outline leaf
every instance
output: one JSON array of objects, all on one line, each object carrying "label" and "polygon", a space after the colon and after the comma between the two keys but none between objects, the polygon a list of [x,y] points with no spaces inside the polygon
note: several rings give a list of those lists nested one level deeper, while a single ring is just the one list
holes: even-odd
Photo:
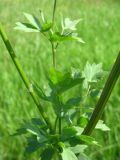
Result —
[{"label": "leaf", "polygon": [[75,136],[77,133],[77,131],[75,127],[73,126],[71,127],[67,127],[63,128],[62,134],[62,138],[65,139],[67,138],[68,139],[71,137]]},{"label": "leaf", "polygon": [[77,106],[81,103],[79,102],[83,99],[80,97],[72,97],[74,98],[70,98],[65,104],[65,105],[67,108],[71,108],[71,106]]},{"label": "leaf", "polygon": [[30,133],[34,135],[39,135],[44,133],[46,128],[46,125],[41,119],[37,118],[33,118],[32,117],[31,122],[26,122],[20,125],[22,126],[18,129],[17,129],[15,134],[13,135],[20,135],[28,133]]},{"label": "leaf", "polygon": [[44,92],[37,84],[37,82],[36,84],[34,81],[33,88],[38,96],[42,99],[48,101],[48,97],[46,96]]},{"label": "leaf", "polygon": [[41,28],[41,32],[45,32],[51,29],[52,25],[52,23],[44,23]]},{"label": "leaf", "polygon": [[91,160],[86,154],[82,153],[80,153],[78,157],[78,160]]},{"label": "leaf", "polygon": [[26,152],[30,154],[30,153],[34,152],[40,148],[43,147],[41,148],[45,147],[46,142],[44,143],[45,142],[41,143],[40,144],[37,140],[37,137],[35,136],[30,136],[32,137],[27,137],[27,145]]},{"label": "leaf", "polygon": [[92,89],[90,92],[90,96],[93,97],[98,97],[100,93],[100,90],[98,89]]},{"label": "leaf", "polygon": [[95,129],[99,129],[103,131],[110,131],[110,128],[105,124],[104,123],[102,120],[99,120],[95,128]]},{"label": "leaf", "polygon": [[81,43],[85,43],[84,42],[81,38],[74,35],[70,33],[59,34],[61,33],[58,32],[54,32],[56,33],[53,33],[50,39],[50,41],[56,42],[69,41],[76,41]]},{"label": "leaf", "polygon": [[19,135],[26,134],[27,133],[26,128],[20,127],[22,128],[20,128],[15,131],[17,132],[12,135],[14,136],[18,136]]},{"label": "leaf", "polygon": [[73,147],[70,147],[70,148],[74,154],[77,154],[85,152],[83,151],[89,146],[85,145],[81,144],[82,145],[77,145]]},{"label": "leaf", "polygon": [[65,20],[62,24],[63,31],[64,30],[69,29],[70,30],[74,30],[72,31],[76,30],[76,26],[80,21],[80,19],[75,20],[71,21],[73,20],[70,20],[70,18],[65,18]]},{"label": "leaf", "polygon": [[85,43],[82,38],[78,37],[78,34],[76,33],[72,33],[71,36],[71,40],[74,40],[81,43]]},{"label": "leaf", "polygon": [[77,76],[73,76],[72,72],[70,72],[64,73],[64,74],[54,69],[53,68],[51,74],[50,72],[49,80],[50,84],[49,82],[51,88],[52,88],[53,91],[59,94],[60,94],[73,87],[77,85],[82,83],[84,79],[84,78],[80,76],[82,75]]},{"label": "leaf", "polygon": [[84,127],[83,128],[87,125],[88,121],[88,117],[84,115],[81,115],[79,119],[78,125],[79,123],[80,127]]},{"label": "leaf", "polygon": [[76,136],[77,139],[88,144],[94,144],[95,143],[95,139],[93,137],[86,135],[79,135],[81,136]]},{"label": "leaf", "polygon": [[31,24],[36,28],[39,30],[40,30],[41,26],[39,20],[34,16],[30,14],[26,13],[24,13],[25,16],[30,23]]},{"label": "leaf", "polygon": [[78,160],[78,159],[74,153],[68,148],[63,148],[63,152],[61,154],[62,160]]},{"label": "leaf", "polygon": [[68,140],[70,138],[74,137],[78,135],[82,135],[81,134],[83,131],[85,129],[77,126],[69,126],[71,127],[67,127],[63,128],[61,137],[62,137],[63,140]]},{"label": "leaf", "polygon": [[51,160],[54,154],[54,149],[51,147],[49,147],[45,149],[41,154],[41,160]]},{"label": "leaf", "polygon": [[49,74],[49,78],[53,84],[57,84],[58,83],[64,79],[64,77],[63,73],[59,71],[54,68],[51,68]]},{"label": "leaf", "polygon": [[103,77],[104,73],[102,69],[102,64],[100,63],[101,64],[97,64],[93,63],[92,66],[88,61],[85,67],[83,73],[82,71],[82,76],[86,78],[85,79],[83,85],[84,88],[87,89],[90,83],[97,83],[98,81],[99,80]]},{"label": "leaf", "polygon": [[39,30],[37,29],[32,25],[28,23],[24,23],[18,22],[15,24],[18,26],[14,27],[14,29],[19,30],[26,32],[39,32]]},{"label": "leaf", "polygon": [[45,126],[45,123],[39,118],[32,118],[31,120],[34,125],[37,125],[43,127],[41,126]]}]

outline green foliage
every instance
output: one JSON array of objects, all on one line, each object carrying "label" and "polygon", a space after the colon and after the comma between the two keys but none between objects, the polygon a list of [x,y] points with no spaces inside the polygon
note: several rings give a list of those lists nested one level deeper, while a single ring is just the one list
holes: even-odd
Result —
[{"label": "green foliage", "polygon": [[[98,98],[102,88],[99,83],[102,79],[106,73],[102,69],[102,64],[92,64],[87,63],[83,71],[81,73],[78,69],[74,69],[69,72],[64,73],[58,70],[54,67],[50,69],[50,72],[46,75],[47,79],[49,93],[45,91],[42,87],[35,83],[33,84],[33,88],[38,97],[39,100],[43,100],[43,104],[47,104],[51,103],[54,111],[54,115],[56,116],[57,120],[54,126],[55,128],[54,133],[51,133],[49,126],[42,120],[37,118],[33,118],[30,122],[24,122],[14,135],[28,134],[26,152],[29,153],[35,152],[36,150],[40,149],[40,156],[41,160],[50,160],[55,158],[55,156],[60,157],[64,160],[70,159],[71,160],[77,160],[81,159],[85,160],[89,159],[85,153],[85,149],[90,145],[97,145],[97,143],[93,137],[82,134],[84,129],[89,121],[90,115],[88,113],[93,106],[94,100]],[[81,43],[85,42],[80,38],[76,32],[77,28],[76,27],[80,20],[73,20],[73,21],[68,18],[62,21],[62,31],[58,31],[58,29],[53,22],[48,23],[41,11],[41,21],[33,15],[27,13],[23,13],[28,21],[24,23],[18,22],[15,29],[21,30],[27,32],[39,32],[46,36],[48,40],[53,46],[53,56],[60,42],[69,41],[76,41]],[[100,129],[104,131],[108,131],[110,129],[100,120],[97,125],[95,129]],[[79,86],[81,86],[81,90],[79,90],[79,95],[73,94],[71,89],[79,89]],[[66,98],[66,94],[70,93],[71,97]]]},{"label": "green foliage", "polygon": [[103,131],[110,131],[110,128],[105,124],[104,124],[102,120],[99,120],[95,128],[98,129],[99,129]]},{"label": "green foliage", "polygon": [[42,32],[42,33],[47,31],[51,29],[52,25],[52,23],[44,21],[43,16],[44,15],[41,15],[42,23],[40,22],[38,18],[33,15],[26,13],[24,13],[24,15],[28,21],[28,23],[17,22],[16,25],[18,25],[14,28],[17,30],[20,30],[26,32]]}]

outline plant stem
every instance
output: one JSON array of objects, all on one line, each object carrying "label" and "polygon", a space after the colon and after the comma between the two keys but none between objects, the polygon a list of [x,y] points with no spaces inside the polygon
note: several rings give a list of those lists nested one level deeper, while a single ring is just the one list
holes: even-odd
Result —
[{"label": "plant stem", "polygon": [[54,26],[55,17],[56,7],[57,0],[54,0],[53,13],[52,18],[52,22]]},{"label": "plant stem", "polygon": [[61,117],[59,117],[59,134],[61,134],[61,130],[62,122]]},{"label": "plant stem", "polygon": [[55,69],[56,65],[55,54],[56,50],[55,49],[54,44],[55,43],[51,42],[52,48],[52,52],[53,62],[53,66]]},{"label": "plant stem", "polygon": [[34,101],[42,117],[46,123],[51,132],[53,132],[52,126],[48,118],[48,117],[44,111],[39,101],[38,100],[36,93],[32,90],[34,89],[31,90],[31,84],[28,79],[22,68],[20,63],[19,62],[18,58],[17,58],[10,42],[1,24],[0,25],[0,34],[8,51],[16,67],[16,68],[20,75],[25,85]]},{"label": "plant stem", "polygon": [[[57,0],[54,0],[53,10],[52,19],[52,30],[54,26],[55,16],[56,8]],[[56,50],[54,42],[51,42],[52,47],[52,51],[53,61],[53,67],[57,66],[56,65],[55,58],[55,54]]]},{"label": "plant stem", "polygon": [[105,85],[102,92],[100,97],[93,112],[91,117],[87,125],[82,134],[89,135],[91,134],[95,127],[103,112],[107,102],[109,98],[116,83],[120,75],[120,53],[119,53],[117,58],[110,73]]},{"label": "plant stem", "polygon": [[54,131],[56,132],[57,125],[58,119],[58,115],[55,120]]}]

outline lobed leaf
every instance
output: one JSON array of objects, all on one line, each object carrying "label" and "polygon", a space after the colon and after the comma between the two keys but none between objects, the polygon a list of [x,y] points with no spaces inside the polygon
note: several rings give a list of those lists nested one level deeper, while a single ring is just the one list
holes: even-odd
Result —
[{"label": "lobed leaf", "polygon": [[74,153],[68,148],[63,148],[63,152],[61,154],[62,160],[78,160],[78,159]]},{"label": "lobed leaf", "polygon": [[41,160],[51,160],[53,156],[55,151],[54,150],[51,146],[47,148],[41,153]]},{"label": "lobed leaf", "polygon": [[82,43],[86,43],[82,40],[83,39],[79,37],[74,35],[75,34],[68,33],[60,34],[59,32],[55,32],[55,34],[54,32],[50,38],[50,41],[57,42],[70,41],[74,41]]},{"label": "lobed leaf", "polygon": [[104,123],[102,120],[99,120],[95,128],[95,129],[99,129],[103,131],[110,131],[110,128],[105,124]]},{"label": "lobed leaf", "polygon": [[82,71],[82,76],[86,78],[85,79],[83,85],[83,86],[86,90],[90,84],[91,85],[93,83],[97,83],[98,81],[99,80],[103,77],[104,73],[102,69],[102,64],[100,63],[101,64],[97,64],[93,63],[92,66],[88,61],[85,67],[83,73]]},{"label": "lobed leaf", "polygon": [[81,144],[79,146],[79,144],[73,147],[70,147],[70,148],[74,154],[77,154],[85,152],[83,151],[89,146]]},{"label": "lobed leaf", "polygon": [[41,25],[38,19],[33,15],[26,13],[24,13],[25,18],[26,17],[30,24],[34,25],[33,26],[39,30],[40,30],[41,26]]},{"label": "lobed leaf", "polygon": [[39,32],[39,30],[32,25],[28,23],[17,22],[16,25],[18,26],[14,27],[14,29],[19,30],[26,32]]},{"label": "lobed leaf", "polygon": [[73,30],[76,30],[76,26],[80,21],[80,19],[74,20],[70,20],[70,18],[65,18],[64,22],[63,20],[62,22],[62,26],[63,30],[67,30],[67,29],[75,31]]}]

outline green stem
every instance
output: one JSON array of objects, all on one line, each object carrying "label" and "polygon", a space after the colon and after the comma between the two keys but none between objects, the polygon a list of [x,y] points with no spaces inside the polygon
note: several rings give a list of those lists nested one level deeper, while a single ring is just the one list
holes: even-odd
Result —
[{"label": "green stem", "polygon": [[58,115],[55,120],[54,131],[56,132],[57,125],[58,119]]},{"label": "green stem", "polygon": [[[57,66],[56,65],[55,58],[55,54],[56,50],[54,42],[51,42],[52,50],[53,63],[53,67]],[[52,30],[54,27],[55,16],[56,8],[57,0],[54,0],[53,10],[52,19]]]},{"label": "green stem", "polygon": [[52,18],[52,22],[54,26],[55,14],[56,8],[57,0],[54,0],[53,13]]},{"label": "green stem", "polygon": [[8,39],[8,38],[1,24],[0,25],[0,34],[8,51],[16,67],[16,68],[20,75],[25,85],[34,101],[42,117],[46,123],[51,132],[53,132],[51,123],[50,122],[47,115],[46,114],[43,109],[39,101],[38,100],[37,96],[33,90],[33,88],[31,91],[31,84],[28,79],[24,72],[24,71],[21,66],[21,64],[20,64],[18,59],[17,58],[10,42]]},{"label": "green stem", "polygon": [[107,102],[109,98],[116,83],[120,75],[120,53],[119,53],[117,58],[110,73],[106,83],[104,87],[100,97],[93,112],[88,124],[87,125],[83,132],[83,134],[88,135],[90,135],[94,129],[101,116],[103,112]]},{"label": "green stem", "polygon": [[56,50],[55,49],[54,44],[55,43],[51,42],[52,48],[52,52],[53,62],[53,66],[55,69],[56,65],[55,54]]},{"label": "green stem", "polygon": [[59,117],[59,134],[61,134],[61,131],[62,121],[61,117]]}]

